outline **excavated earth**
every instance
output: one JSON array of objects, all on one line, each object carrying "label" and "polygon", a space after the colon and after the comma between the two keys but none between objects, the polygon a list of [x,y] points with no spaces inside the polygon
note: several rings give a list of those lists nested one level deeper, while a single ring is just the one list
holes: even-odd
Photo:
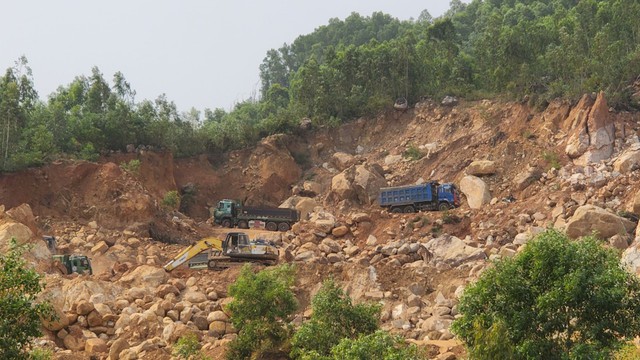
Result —
[{"label": "excavated earth", "polygon": [[[228,230],[212,224],[209,209],[223,198],[240,199],[251,205],[296,207],[304,218],[287,233],[246,230],[252,236],[274,240],[280,248],[280,262],[296,264],[296,293],[300,306],[293,323],[299,326],[309,315],[310,301],[324,279],[335,278],[355,301],[374,301],[382,303],[381,326],[423,347],[429,358],[452,359],[464,357],[464,348],[449,331],[461,292],[494,260],[514,255],[530,237],[550,226],[566,230],[572,237],[598,232],[608,246],[620,249],[622,261],[635,273],[640,267],[640,254],[636,232],[637,217],[640,213],[640,165],[639,114],[610,110],[603,95],[589,94],[578,103],[555,102],[539,112],[523,104],[484,100],[444,105],[426,99],[405,112],[388,112],[371,119],[363,118],[336,128],[300,128],[296,134],[269,136],[254,147],[213,156],[176,159],[169,153],[143,151],[109,154],[96,163],[63,160],[40,168],[0,175],[0,250],[6,250],[11,236],[34,245],[26,259],[45,275],[46,289],[42,296],[53,303],[60,320],[44,324],[44,336],[36,341],[36,346],[49,347],[57,359],[171,359],[172,346],[184,333],[196,332],[208,357],[222,360],[226,344],[237,335],[223,306],[230,301],[227,288],[239,274],[239,265],[221,271],[177,269],[167,274],[161,267],[187,244],[206,236],[224,236]],[[375,203],[379,187],[411,184],[431,180],[456,183],[464,194],[462,207],[444,212],[422,212],[415,214],[390,214]],[[87,254],[93,262],[94,275],[61,275],[51,266],[50,253],[40,236],[55,235],[58,240],[57,252]],[[163,196],[174,189],[183,195],[178,210],[163,206]],[[133,158],[141,161],[138,170],[123,170]]]}]

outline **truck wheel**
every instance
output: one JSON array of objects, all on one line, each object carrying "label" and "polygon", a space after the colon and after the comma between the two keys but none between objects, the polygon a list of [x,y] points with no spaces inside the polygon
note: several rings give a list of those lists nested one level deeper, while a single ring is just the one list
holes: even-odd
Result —
[{"label": "truck wheel", "polygon": [[278,228],[276,223],[274,222],[267,222],[266,227],[267,230],[272,231],[276,231]]},{"label": "truck wheel", "polygon": [[391,209],[391,212],[394,213],[401,213],[402,211],[402,209],[398,207],[395,207]]},{"label": "truck wheel", "polygon": [[233,224],[230,219],[223,219],[221,223],[222,226],[228,228],[232,228],[233,226]]},{"label": "truck wheel", "polygon": [[282,232],[285,232],[289,230],[290,228],[289,224],[284,222],[278,224],[278,230]]},{"label": "truck wheel", "polygon": [[240,228],[247,229],[248,227],[248,222],[244,220],[240,220],[238,223],[238,228]]},{"label": "truck wheel", "polygon": [[217,265],[217,262],[214,260],[209,260],[207,264],[209,269],[216,269]]},{"label": "truck wheel", "polygon": [[56,268],[60,273],[64,275],[68,275],[69,273],[67,267],[61,262],[57,260],[53,262],[54,268]]},{"label": "truck wheel", "polygon": [[438,209],[441,211],[445,211],[450,209],[451,207],[448,203],[444,202],[442,202],[441,204],[440,202]]},{"label": "truck wheel", "polygon": [[413,206],[406,206],[404,209],[404,213],[415,213],[415,210]]}]

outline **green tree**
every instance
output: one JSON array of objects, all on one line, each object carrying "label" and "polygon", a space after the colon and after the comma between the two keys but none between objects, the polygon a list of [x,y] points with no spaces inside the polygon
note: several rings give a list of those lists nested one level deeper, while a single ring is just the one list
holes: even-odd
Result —
[{"label": "green tree", "polygon": [[461,317],[453,322],[452,329],[466,344],[473,359],[532,359],[544,354],[546,359],[601,359],[610,358],[612,353],[627,340],[640,334],[640,321],[636,315],[640,309],[640,280],[622,268],[614,250],[604,249],[596,239],[589,237],[576,241],[570,241],[565,234],[554,230],[547,230],[528,243],[523,251],[513,258],[500,261],[493,267],[485,271],[477,282],[466,289],[460,302]]},{"label": "green tree", "polygon": [[262,354],[279,353],[290,337],[292,329],[289,324],[292,315],[298,306],[295,297],[291,289],[294,283],[294,268],[288,264],[263,270],[256,273],[250,264],[246,264],[242,269],[238,278],[229,288],[229,294],[234,299],[228,304],[227,309],[231,314],[231,322],[238,331],[238,337],[231,342],[227,354],[227,359],[247,359],[253,356],[258,357]]},{"label": "green tree", "polygon": [[337,345],[344,339],[356,339],[360,336],[370,334],[377,330],[380,311],[380,304],[353,304],[350,297],[331,279],[325,281],[312,301],[312,315],[309,321],[302,325],[293,337],[291,357],[302,359],[325,358],[330,357],[332,348]]},{"label": "green tree", "polygon": [[332,359],[337,360],[356,360],[367,359],[390,360],[412,360],[425,359],[425,356],[419,352],[417,346],[413,345],[407,345],[402,337],[390,335],[387,331],[379,330],[371,334],[361,336],[355,340],[347,338],[341,340],[339,344],[333,347],[331,351]]},{"label": "green tree", "polygon": [[11,241],[8,253],[0,254],[0,359],[28,359],[28,354],[24,347],[34,338],[40,336],[41,318],[52,319],[52,307],[46,302],[38,302],[37,297],[43,287],[41,282],[42,276],[27,264],[23,256],[27,249],[26,245],[18,245],[14,237]]}]

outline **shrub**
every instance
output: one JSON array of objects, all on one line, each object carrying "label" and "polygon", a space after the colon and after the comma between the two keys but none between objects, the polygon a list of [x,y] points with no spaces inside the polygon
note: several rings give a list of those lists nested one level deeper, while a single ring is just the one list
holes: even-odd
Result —
[{"label": "shrub", "polygon": [[550,168],[553,168],[557,170],[561,168],[561,165],[558,156],[555,152],[551,152],[545,151],[542,155],[543,158]]},{"label": "shrub", "polygon": [[457,224],[461,222],[462,220],[458,215],[450,213],[449,211],[445,211],[442,216],[442,220],[444,224]]},{"label": "shrub", "polygon": [[140,167],[141,163],[139,159],[133,159],[128,162],[120,164],[120,167],[124,170],[138,175]]},{"label": "shrub", "polygon": [[180,197],[177,191],[173,190],[165,193],[165,195],[162,201],[162,205],[169,208],[174,209],[178,208],[180,201]]},{"label": "shrub", "polygon": [[353,305],[351,299],[337,286],[333,280],[329,279],[324,282],[321,288],[312,301],[312,315],[310,320],[301,326],[292,339],[292,357],[302,359],[325,357],[330,356],[332,348],[340,343],[344,339],[356,339],[361,335],[371,334],[378,329],[378,321],[380,310],[380,304],[359,304]]},{"label": "shrub", "polygon": [[[604,248],[592,237],[570,242],[566,235],[555,230],[548,230],[528,243],[517,256],[497,262],[494,267],[486,270],[477,282],[466,289],[460,301],[460,311],[463,316],[453,322],[452,329],[466,344],[472,357],[478,359],[494,359],[499,358],[520,359],[537,358],[544,353],[546,359],[568,359],[611,358],[613,352],[625,342],[640,333],[640,320],[636,315],[640,309],[640,279],[623,269],[615,252]],[[496,351],[507,355],[497,357]]]},{"label": "shrub", "polygon": [[405,158],[415,161],[420,159],[425,155],[414,145],[409,145],[409,147],[404,151],[403,156]]},{"label": "shrub", "polygon": [[371,334],[361,336],[354,340],[347,338],[340,341],[340,343],[332,348],[331,352],[333,360],[358,360],[362,359],[411,360],[423,359],[425,358],[414,344],[407,345],[401,337],[390,335],[387,331],[379,330]]},{"label": "shrub", "polygon": [[288,264],[268,269],[255,273],[250,265],[244,265],[238,278],[229,288],[229,294],[234,300],[228,304],[227,309],[231,314],[231,320],[234,326],[238,331],[238,337],[229,343],[227,359],[246,359],[254,356],[259,357],[263,354],[280,352],[290,336],[292,330],[289,324],[292,315],[298,306],[295,297],[290,288],[294,283],[294,268]]},{"label": "shrub", "polygon": [[29,353],[29,359],[32,360],[49,360],[53,358],[53,352],[51,349],[37,348],[33,348]]},{"label": "shrub", "polygon": [[174,346],[173,355],[181,359],[190,360],[201,360],[208,359],[200,352],[201,346],[198,337],[195,333],[189,333],[181,337],[180,337]]},{"label": "shrub", "polygon": [[14,237],[10,244],[9,252],[5,254],[0,254],[0,359],[20,359],[27,358],[26,346],[34,338],[40,336],[41,319],[54,320],[52,308],[48,302],[38,302],[37,297],[43,288],[41,282],[42,276],[27,264],[23,256],[27,249],[26,245],[18,245]]}]

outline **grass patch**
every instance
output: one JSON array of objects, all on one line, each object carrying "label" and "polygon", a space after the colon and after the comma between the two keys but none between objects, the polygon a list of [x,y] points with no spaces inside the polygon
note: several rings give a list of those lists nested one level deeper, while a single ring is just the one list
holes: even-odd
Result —
[{"label": "grass patch", "polygon": [[415,161],[421,159],[424,155],[420,149],[415,146],[415,145],[412,144],[408,146],[408,147],[403,153],[403,157],[410,160]]},{"label": "grass patch", "polygon": [[543,160],[549,165],[549,168],[553,168],[557,170],[558,170],[562,167],[561,166],[558,155],[554,152],[550,151],[544,151],[542,155]]}]

